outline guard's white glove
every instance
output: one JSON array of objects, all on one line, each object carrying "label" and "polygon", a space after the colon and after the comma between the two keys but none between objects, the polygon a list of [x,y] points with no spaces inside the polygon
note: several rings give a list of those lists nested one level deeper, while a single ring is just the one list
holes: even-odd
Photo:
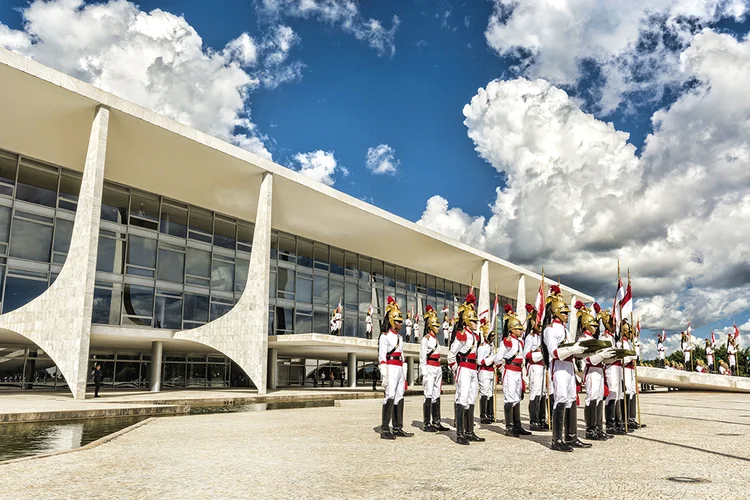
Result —
[{"label": "guard's white glove", "polygon": [[386,390],[388,385],[388,365],[385,363],[379,365],[381,377],[381,383],[384,390]]},{"label": "guard's white glove", "polygon": [[633,362],[635,359],[635,357],[633,356],[626,356],[623,361],[626,365]]},{"label": "guard's white glove", "polygon": [[595,365],[601,364],[603,361],[608,359],[614,356],[614,349],[610,348],[607,348],[594,354],[589,357],[590,362]]},{"label": "guard's white glove", "polygon": [[615,349],[611,347],[597,353],[601,355],[604,360],[609,359],[615,356]]},{"label": "guard's white glove", "polygon": [[537,351],[538,352],[532,352],[531,354],[531,358],[532,362],[537,363],[543,360],[543,355],[542,353]]},{"label": "guard's white glove", "polygon": [[557,351],[558,359],[564,360],[576,355],[581,354],[586,351],[586,348],[577,343],[573,345],[568,347],[558,347]]}]

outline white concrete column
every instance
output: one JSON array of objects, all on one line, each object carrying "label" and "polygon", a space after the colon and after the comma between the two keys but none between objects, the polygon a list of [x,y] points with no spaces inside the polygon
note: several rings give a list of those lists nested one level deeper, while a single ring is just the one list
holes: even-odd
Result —
[{"label": "white concrete column", "polygon": [[61,272],[55,281],[44,293],[21,308],[0,316],[0,328],[13,331],[31,340],[48,354],[62,373],[75,399],[84,399],[88,372],[88,362],[94,287],[100,220],[101,204],[108,133],[109,109],[100,105],[95,111],[90,134],[69,251]]},{"label": "white concrete column", "polygon": [[200,327],[175,333],[174,338],[194,341],[214,348],[232,359],[249,377],[257,388],[259,394],[266,394],[266,389],[272,385],[267,383],[268,371],[268,322],[272,209],[273,175],[265,172],[260,188],[251,254],[246,285],[241,297],[232,309],[225,315]]},{"label": "white concrete column", "polygon": [[568,340],[571,342],[575,340],[577,327],[577,317],[576,310],[574,306],[577,300],[576,294],[571,297],[570,307],[569,322],[568,327],[569,331],[569,335]]},{"label": "white concrete column", "polygon": [[150,392],[161,392],[162,372],[163,348],[163,341],[156,341],[152,343],[150,370]]},{"label": "white concrete column", "polygon": [[480,275],[479,294],[477,308],[477,313],[481,320],[483,312],[486,316],[489,323],[490,319],[489,313],[490,303],[490,290],[489,269],[489,265],[488,261],[484,261],[482,265]]},{"label": "white concrete column", "polygon": [[274,348],[269,348],[267,356],[267,388],[273,390],[277,388],[278,374],[278,349]]},{"label": "white concrete column", "polygon": [[519,279],[518,283],[517,298],[517,304],[516,311],[518,317],[523,324],[526,318],[526,308],[525,310],[526,302],[525,275],[522,274]]},{"label": "white concrete column", "polygon": [[357,386],[356,381],[357,383],[357,358],[356,353],[348,353],[347,359],[348,363],[349,387],[353,388]]},{"label": "white concrete column", "polygon": [[412,387],[414,380],[414,361],[412,357],[408,357],[406,358],[407,366],[407,371],[406,375],[407,379],[407,384]]}]

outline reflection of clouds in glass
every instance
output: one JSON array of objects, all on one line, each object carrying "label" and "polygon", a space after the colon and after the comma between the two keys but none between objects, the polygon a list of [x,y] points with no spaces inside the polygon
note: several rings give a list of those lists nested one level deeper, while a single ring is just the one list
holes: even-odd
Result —
[{"label": "reflection of clouds in glass", "polygon": [[212,265],[211,282],[211,287],[216,290],[227,291],[233,291],[234,277],[234,264],[227,262],[218,260],[214,260]]}]

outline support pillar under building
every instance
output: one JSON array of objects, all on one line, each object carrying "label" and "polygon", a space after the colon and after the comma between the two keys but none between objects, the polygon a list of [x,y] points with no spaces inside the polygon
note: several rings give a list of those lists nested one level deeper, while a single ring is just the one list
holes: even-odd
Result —
[{"label": "support pillar under building", "polygon": [[278,368],[278,348],[269,348],[267,358],[267,388],[270,390],[274,390],[277,388]]},{"label": "support pillar under building", "polygon": [[150,392],[160,392],[161,390],[162,373],[163,351],[163,341],[154,341],[152,344],[150,368]]},{"label": "support pillar under building", "polygon": [[357,384],[357,358],[356,353],[348,353],[347,359],[348,365],[349,387],[355,388]]}]

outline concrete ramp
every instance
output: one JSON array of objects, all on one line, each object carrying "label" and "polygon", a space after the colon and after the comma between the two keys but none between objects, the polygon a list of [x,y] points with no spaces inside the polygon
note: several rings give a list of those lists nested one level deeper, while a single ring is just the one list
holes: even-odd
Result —
[{"label": "concrete ramp", "polygon": [[639,366],[637,370],[639,383],[651,384],[666,387],[671,387],[683,389],[730,392],[750,393],[750,377],[738,377],[715,374],[670,370],[658,368]]}]

